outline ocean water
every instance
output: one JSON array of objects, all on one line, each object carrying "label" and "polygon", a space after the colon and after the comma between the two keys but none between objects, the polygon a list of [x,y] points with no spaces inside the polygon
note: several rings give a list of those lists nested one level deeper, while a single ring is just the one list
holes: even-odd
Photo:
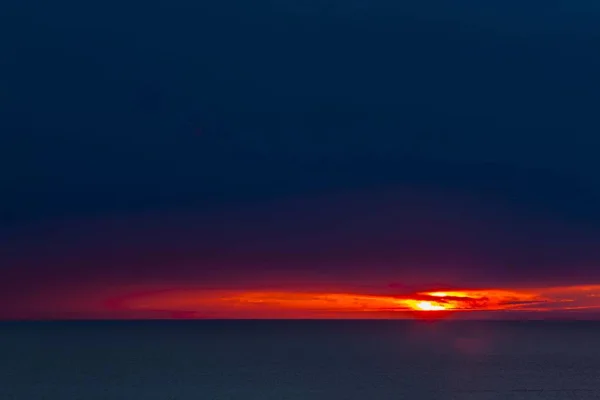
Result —
[{"label": "ocean water", "polygon": [[0,400],[7,400],[101,400],[282,400],[517,399],[600,399],[600,324],[588,322],[466,322],[349,321],[156,321],[152,322],[78,322],[0,323]]}]

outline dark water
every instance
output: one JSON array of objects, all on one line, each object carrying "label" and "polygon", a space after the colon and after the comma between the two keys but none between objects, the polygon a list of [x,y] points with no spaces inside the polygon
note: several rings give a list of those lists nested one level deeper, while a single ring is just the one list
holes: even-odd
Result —
[{"label": "dark water", "polygon": [[382,321],[200,321],[196,322],[133,322],[8,323],[0,324],[0,399],[36,400],[101,399],[219,400],[234,399],[278,400],[291,399],[363,400],[408,399],[587,399],[600,398],[600,324],[584,322],[569,323],[549,322],[444,322],[439,323]]}]

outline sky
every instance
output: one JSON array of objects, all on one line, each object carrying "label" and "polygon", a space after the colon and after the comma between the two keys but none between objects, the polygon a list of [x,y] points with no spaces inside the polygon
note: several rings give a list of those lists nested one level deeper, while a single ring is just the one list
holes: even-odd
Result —
[{"label": "sky", "polygon": [[600,302],[600,158],[600,116],[600,9],[593,1],[513,1],[429,0],[412,3],[385,0],[149,1],[112,0],[100,2],[9,0],[0,5],[0,248],[0,319],[191,318],[416,318],[442,315],[457,318],[512,319],[597,318]]}]

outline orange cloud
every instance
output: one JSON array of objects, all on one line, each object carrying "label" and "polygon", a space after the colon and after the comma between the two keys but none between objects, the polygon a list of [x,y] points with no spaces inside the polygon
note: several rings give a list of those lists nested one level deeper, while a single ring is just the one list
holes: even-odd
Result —
[{"label": "orange cloud", "polygon": [[262,290],[209,290],[190,287],[156,291],[132,292],[125,296],[110,299],[103,304],[112,311],[126,314],[190,318],[412,318],[416,313],[442,311],[461,317],[473,312],[493,313],[538,313],[584,311],[592,311],[600,307],[600,285],[587,285],[543,288],[517,289],[480,289],[420,292],[399,296],[336,292],[321,292]]}]

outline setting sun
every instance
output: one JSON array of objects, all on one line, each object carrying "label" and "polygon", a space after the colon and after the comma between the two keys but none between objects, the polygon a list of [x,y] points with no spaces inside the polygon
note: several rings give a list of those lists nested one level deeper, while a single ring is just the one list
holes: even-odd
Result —
[{"label": "setting sun", "polygon": [[437,304],[432,303],[434,302],[428,301],[421,301],[415,304],[415,305],[417,309],[424,311],[441,311],[446,309],[443,305]]}]

